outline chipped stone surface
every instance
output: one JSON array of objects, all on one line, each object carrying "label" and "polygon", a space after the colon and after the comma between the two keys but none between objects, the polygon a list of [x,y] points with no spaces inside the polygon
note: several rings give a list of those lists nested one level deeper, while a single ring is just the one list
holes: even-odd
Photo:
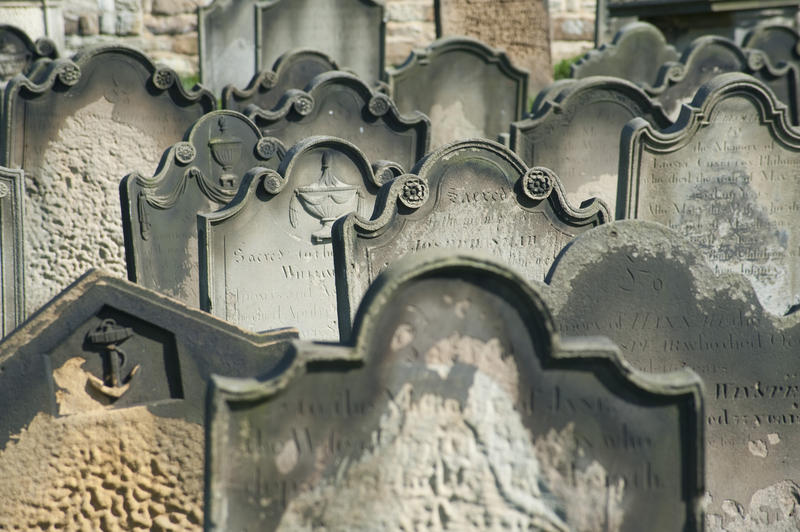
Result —
[{"label": "chipped stone surface", "polygon": [[718,515],[707,515],[706,520],[706,532],[796,532],[800,529],[800,487],[796,482],[786,480],[756,491],[746,507],[732,501],[725,501],[722,506],[723,512]]}]

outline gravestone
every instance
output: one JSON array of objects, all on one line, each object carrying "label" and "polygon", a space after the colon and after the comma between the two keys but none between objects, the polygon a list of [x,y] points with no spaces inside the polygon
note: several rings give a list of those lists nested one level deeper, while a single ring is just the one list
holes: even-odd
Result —
[{"label": "gravestone", "polygon": [[547,10],[547,2],[543,0],[434,0],[437,38],[450,37],[471,37],[507,53],[512,62],[530,73],[530,90],[534,93],[553,81],[550,42],[550,20]]},{"label": "gravestone", "polygon": [[554,101],[561,93],[565,91],[577,81],[574,79],[565,78],[555,81],[541,90],[534,99],[529,112],[525,116],[526,118],[538,115],[539,112],[546,102]]},{"label": "gravestone", "polygon": [[186,93],[175,72],[155,65],[142,53],[130,48],[109,45],[87,49],[70,59],[48,60],[34,80],[17,78],[7,84],[5,98],[6,107],[0,131],[0,165],[23,168],[26,174],[25,307],[29,313],[42,305],[88,268],[99,266],[119,276],[125,276],[124,243],[120,221],[119,184],[121,177],[134,170],[144,175],[151,175],[165,149],[179,139],[196,119],[215,108],[215,97],[205,89]]},{"label": "gravestone", "polygon": [[657,221],[674,229],[700,247],[716,272],[741,272],[751,280],[765,309],[780,315],[800,301],[797,261],[800,235],[795,229],[800,197],[796,176],[800,160],[800,134],[790,126],[787,110],[764,85],[746,75],[731,73],[718,76],[700,88],[690,107],[673,127],[659,132],[642,119],[633,119],[623,130],[621,143],[620,184],[616,217]]},{"label": "gravestone", "polygon": [[560,333],[565,336],[602,335],[619,345],[624,358],[638,370],[656,374],[689,367],[704,379],[706,488],[709,493],[706,515],[706,531],[743,530],[754,532],[800,529],[800,506],[796,498],[800,478],[798,414],[800,362],[797,357],[797,346],[800,341],[800,313],[780,319],[763,310],[749,282],[738,274],[715,275],[706,262],[702,251],[663,225],[633,220],[614,222],[579,236],[558,260],[551,273],[548,297]]},{"label": "gravestone", "polygon": [[756,50],[743,50],[732,41],[721,37],[707,36],[695,39],[689,48],[685,50],[680,60],[662,65],[656,85],[647,91],[652,98],[663,106],[665,111],[672,120],[677,120],[682,104],[691,102],[697,90],[702,84],[723,73],[732,72],[742,72],[752,75],[768,86],[783,103],[789,107],[791,124],[798,124],[798,71],[790,65],[773,66],[767,59],[764,53]]},{"label": "gravestone", "polygon": [[399,258],[431,248],[478,250],[491,254],[522,272],[528,280],[541,281],[560,251],[579,233],[610,220],[607,208],[600,202],[589,202],[576,211],[566,203],[562,186],[556,175],[548,169],[540,167],[529,168],[509,149],[490,141],[472,140],[448,145],[427,156],[413,174],[402,176],[382,189],[372,222],[352,214],[334,225],[334,252],[341,337],[346,338],[349,333],[356,308],[370,285],[384,269]]},{"label": "gravestone", "polygon": [[201,301],[205,310],[250,330],[261,330],[289,325],[296,326],[304,339],[337,340],[338,336],[333,256],[331,241],[331,226],[336,219],[355,210],[365,217],[371,216],[377,190],[384,180],[395,175],[390,167],[374,172],[364,154],[354,144],[332,137],[309,137],[291,148],[277,171],[266,169],[249,174],[242,183],[240,193],[226,208],[213,213],[198,215],[200,233]]},{"label": "gravestone", "polygon": [[656,84],[660,66],[667,62],[680,60],[680,55],[674,47],[668,44],[664,36],[657,27],[645,22],[634,22],[623,27],[614,37],[612,41],[592,50],[571,66],[571,77],[577,79],[593,76],[612,76],[622,78],[637,84],[644,88],[649,88]]},{"label": "gravestone", "polygon": [[258,2],[256,11],[257,35],[256,64],[265,69],[272,64],[286,51],[298,48],[311,48],[329,55],[343,68],[354,72],[363,79],[370,83],[381,78],[384,68],[385,42],[385,25],[384,2],[375,0],[270,0]]},{"label": "gravestone", "polygon": [[41,37],[34,43],[25,32],[14,26],[7,24],[0,24],[0,87],[17,74],[23,73],[40,57],[56,58],[58,54],[55,43],[47,37]]},{"label": "gravestone", "polygon": [[321,73],[339,69],[335,61],[325,54],[314,50],[298,49],[284,54],[277,59],[271,70],[264,70],[255,75],[250,81],[246,88],[241,90],[232,84],[226,85],[222,92],[222,108],[243,112],[250,105],[270,110],[276,107],[286,91],[290,89],[303,89],[316,76]]},{"label": "gravestone", "polygon": [[339,346],[295,342],[295,356],[282,372],[267,380],[214,378],[210,389],[206,523],[209,530],[228,530],[251,526],[261,530],[299,530],[314,527],[330,530],[400,530],[404,529],[593,531],[702,530],[699,508],[703,480],[702,421],[699,379],[689,370],[664,378],[621,369],[616,348],[605,339],[563,340],[554,332],[554,323],[538,292],[504,267],[482,259],[450,254],[414,257],[413,266],[397,264],[374,285],[359,312],[357,331],[349,343]]},{"label": "gravestone", "polygon": [[224,206],[234,198],[245,173],[256,167],[277,168],[286,150],[278,140],[262,137],[254,123],[236,111],[220,110],[210,112],[195,122],[182,141],[171,147],[155,175],[149,179],[137,174],[127,175],[120,187],[123,209],[123,231],[125,236],[128,279],[141,285],[169,295],[192,307],[200,307],[198,258],[197,213],[213,211]]},{"label": "gravestone", "polygon": [[527,100],[528,72],[516,68],[505,53],[491,48],[476,40],[464,38],[444,38],[436,41],[424,49],[414,50],[400,67],[387,69],[386,75],[392,96],[400,111],[406,114],[418,109],[430,117],[432,125],[432,147],[436,148],[452,141],[480,137],[496,140],[499,134],[507,133],[510,122],[521,119]]},{"label": "gravestone", "polygon": [[17,170],[0,167],[0,282],[2,282],[2,295],[0,299],[0,338],[5,337],[25,318],[22,250],[23,242],[23,192],[24,174],[21,170]]},{"label": "gravestone", "polygon": [[156,293],[94,271],[81,278],[0,344],[0,399],[5,408],[0,419],[0,510],[5,528],[25,530],[39,529],[44,522],[51,528],[97,530],[172,527],[199,529],[202,523],[203,429],[206,382],[211,373],[239,377],[266,373],[279,364],[297,333],[289,329],[256,336]]},{"label": "gravestone", "polygon": [[782,62],[793,65],[800,68],[800,35],[794,28],[780,25],[764,25],[750,31],[743,40],[742,47],[746,49],[757,49],[765,53],[772,64],[777,66]]},{"label": "gravestone", "polygon": [[281,99],[279,107],[273,110],[250,108],[247,114],[261,130],[263,135],[279,138],[287,147],[313,135],[331,135],[350,141],[362,149],[370,161],[393,161],[407,171],[427,152],[430,140],[430,122],[426,116],[413,109],[401,114],[393,101],[385,95],[373,90],[363,81],[354,75],[344,72],[335,71],[319,74],[302,90],[292,89],[286,92]]},{"label": "gravestone", "polygon": [[622,129],[631,118],[640,117],[659,129],[665,128],[672,123],[659,105],[654,103],[645,92],[631,82],[619,78],[595,76],[587,79],[575,80],[555,97],[543,103],[535,116],[511,124],[511,148],[530,166],[542,166],[557,169],[568,200],[572,205],[579,205],[588,198],[596,197],[603,200],[614,213],[617,193],[619,158],[619,142]]}]

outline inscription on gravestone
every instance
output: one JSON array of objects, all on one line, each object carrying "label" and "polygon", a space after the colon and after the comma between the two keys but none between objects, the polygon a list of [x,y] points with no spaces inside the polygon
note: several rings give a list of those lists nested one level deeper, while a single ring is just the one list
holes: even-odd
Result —
[{"label": "inscription on gravestone", "polygon": [[700,89],[690,108],[672,128],[659,132],[641,119],[634,119],[623,130],[621,145],[620,190],[617,209],[619,218],[634,218],[656,221],[674,229],[700,247],[716,272],[740,272],[752,281],[764,308],[781,315],[800,300],[798,280],[798,257],[800,253],[800,234],[794,229],[800,209],[800,193],[796,181],[797,169],[800,165],[800,135],[790,127],[786,108],[779,104],[768,89],[749,76],[732,73],[718,76]]},{"label": "inscription on gravestone", "polygon": [[6,86],[6,111],[2,118],[0,153],[4,166],[24,168],[26,174],[25,257],[26,309],[31,312],[46,302],[88,268],[100,266],[119,276],[125,276],[124,241],[120,222],[119,184],[122,177],[133,170],[151,176],[163,151],[183,136],[192,122],[215,107],[215,99],[209,91],[185,92],[174,71],[157,66],[136,50],[119,46],[100,46],[83,51],[70,60],[61,59],[48,62],[33,81],[18,76]]},{"label": "inscription on gravestone", "polygon": [[330,137],[311,137],[292,147],[277,171],[265,169],[249,174],[243,182],[240,193],[226,208],[214,213],[199,215],[201,260],[201,299],[205,310],[250,330],[262,330],[283,326],[297,326],[304,338],[336,341],[338,334],[331,226],[337,218],[354,211],[368,218],[372,212],[381,172],[376,175],[363,153],[351,143]]},{"label": "inscription on gravestone", "polygon": [[276,139],[262,137],[254,123],[236,111],[211,111],[198,120],[186,134],[186,140],[178,143],[170,149],[155,176],[149,179],[135,173],[126,177],[121,186],[128,278],[141,285],[172,296],[193,307],[200,307],[198,255],[197,213],[212,211],[224,206],[234,198],[245,173],[256,167],[277,168],[286,150]]},{"label": "inscription on gravestone", "polygon": [[549,296],[560,333],[566,336],[603,335],[619,345],[624,358],[639,370],[657,374],[690,366],[704,379],[705,420],[708,504],[706,512],[707,531],[746,530],[753,532],[800,529],[800,505],[794,495],[800,490],[800,463],[797,458],[800,416],[800,362],[796,356],[800,339],[800,314],[779,318],[765,312],[748,282],[739,275],[714,276],[699,249],[662,225],[640,221],[623,221],[603,226],[578,237],[559,259],[551,273]]},{"label": "inscription on gravestone", "polygon": [[688,371],[665,380],[633,372],[624,377],[611,344],[601,339],[577,343],[559,340],[539,295],[506,269],[487,262],[450,254],[387,275],[365,299],[351,348],[298,342],[283,371],[264,381],[214,378],[210,393],[206,525],[210,530],[237,529],[246,525],[265,530],[298,530],[313,526],[333,530],[425,528],[460,530],[485,530],[511,526],[521,530],[574,531],[701,530],[702,520],[696,510],[702,487],[701,417],[698,379]]},{"label": "inscription on gravestone", "polygon": [[55,43],[47,37],[41,37],[34,43],[26,33],[17,27],[6,24],[0,24],[0,88],[14,76],[24,72],[33,62],[42,57],[54,58],[58,55]]},{"label": "inscription on gravestone", "polygon": [[581,210],[574,210],[565,202],[563,190],[557,177],[547,168],[528,168],[508,148],[486,141],[475,140],[451,144],[429,155],[415,173],[402,176],[383,189],[372,222],[351,214],[334,227],[334,252],[337,268],[337,287],[340,330],[344,339],[348,335],[355,310],[368,287],[385,268],[400,257],[433,248],[480,250],[499,258],[522,272],[531,280],[542,280],[559,252],[575,235],[609,219],[608,211],[602,203],[589,203]]},{"label": "inscription on gravestone", "polygon": [[0,339],[10,333],[25,317],[24,307],[23,260],[23,193],[24,175],[22,171],[0,167],[0,282],[2,282],[2,296],[0,300]]}]

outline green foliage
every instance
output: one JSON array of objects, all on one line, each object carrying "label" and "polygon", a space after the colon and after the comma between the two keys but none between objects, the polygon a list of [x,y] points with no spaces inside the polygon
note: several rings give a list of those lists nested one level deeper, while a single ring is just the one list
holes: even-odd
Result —
[{"label": "green foliage", "polygon": [[187,91],[192,89],[199,81],[199,74],[192,74],[190,75],[181,77],[181,82],[183,86]]},{"label": "green foliage", "polygon": [[581,54],[570,58],[564,59],[557,63],[554,67],[554,80],[565,79],[570,78],[570,68],[572,64],[576,62],[584,56]]}]

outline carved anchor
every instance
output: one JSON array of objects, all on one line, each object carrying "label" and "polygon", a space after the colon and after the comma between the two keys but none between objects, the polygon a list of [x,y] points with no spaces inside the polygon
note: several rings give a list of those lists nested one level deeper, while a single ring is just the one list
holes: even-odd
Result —
[{"label": "carved anchor", "polygon": [[138,372],[140,365],[135,365],[124,379],[120,377],[127,358],[127,356],[118,345],[133,335],[132,328],[118,326],[114,319],[106,319],[86,336],[92,344],[105,346],[104,379],[100,379],[94,375],[88,374],[90,384],[98,391],[117,400],[128,391],[132,377]]}]

